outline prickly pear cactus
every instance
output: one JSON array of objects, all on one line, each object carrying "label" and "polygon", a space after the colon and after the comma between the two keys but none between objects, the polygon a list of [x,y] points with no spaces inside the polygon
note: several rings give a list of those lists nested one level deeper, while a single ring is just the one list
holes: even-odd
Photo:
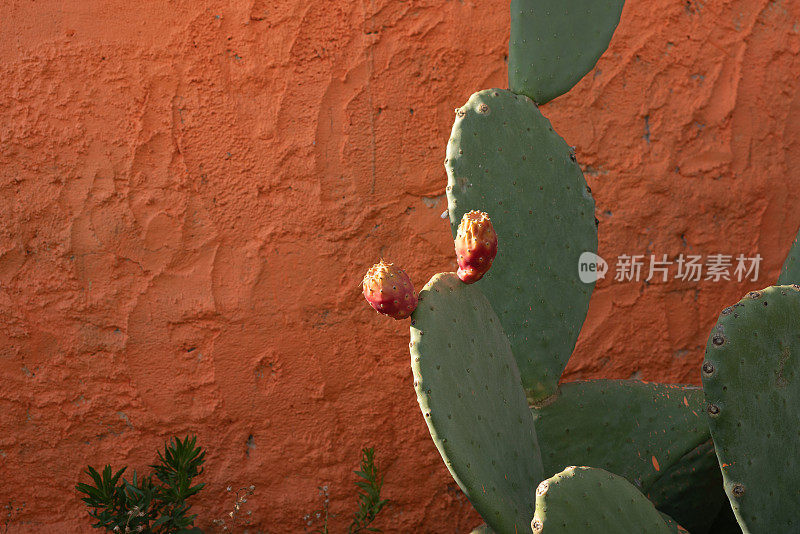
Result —
[{"label": "prickly pear cactus", "polygon": [[646,492],[661,475],[688,452],[709,439],[709,432],[703,414],[704,399],[702,390],[698,387],[669,385],[619,380],[593,380],[561,384],[557,397],[532,408],[542,454],[545,477],[557,472],[567,465],[584,465],[601,468],[622,476],[642,490]]},{"label": "prickly pear cactus", "polygon": [[412,283],[409,276],[405,271],[391,263],[381,261],[377,264],[373,265],[366,274],[362,282],[362,292],[365,298],[376,311],[396,319],[404,319],[411,315],[417,304],[417,297]]},{"label": "prickly pear cactus", "polygon": [[690,534],[689,531],[684,528],[676,521],[671,517],[663,512],[659,512],[662,518],[666,524],[672,534]]},{"label": "prickly pear cactus", "polygon": [[455,480],[490,527],[499,534],[512,534],[528,530],[533,513],[531,496],[542,476],[541,459],[532,417],[520,384],[519,374],[508,341],[492,308],[476,284],[468,285],[461,282],[454,273],[441,273],[434,276],[419,294],[419,304],[412,317],[410,352],[418,401],[435,444]]},{"label": "prickly pear cactus", "polygon": [[511,0],[511,30],[508,65],[510,90],[514,92],[527,95],[539,104],[543,104],[565,93],[591,70],[607,47],[619,21],[623,6],[624,0]]},{"label": "prickly pear cactus", "polygon": [[707,405],[707,416],[724,482],[724,487],[738,522],[745,534],[796,532],[800,527],[797,511],[800,507],[800,492],[797,487],[800,476],[800,331],[800,285],[778,286],[751,292],[739,302],[723,310],[709,338],[702,368],[702,377]]},{"label": "prickly pear cactus", "polygon": [[593,284],[583,284],[578,277],[579,257],[583,251],[597,252],[597,232],[593,200],[581,171],[569,147],[529,98],[494,88],[473,94],[467,103],[457,110],[445,162],[448,177],[447,196],[452,231],[455,237],[462,216],[472,210],[485,211],[491,215],[499,243],[498,254],[490,271],[478,283],[497,314],[508,337],[529,399],[535,402],[554,393],[560,376],[573,349],[586,314]]},{"label": "prickly pear cactus", "polygon": [[497,236],[490,219],[486,213],[475,211],[470,211],[464,215],[458,227],[455,242],[455,248],[458,267],[457,276],[465,283],[475,283],[490,269],[497,252]]},{"label": "prickly pear cactus", "polygon": [[[669,515],[693,534],[709,533],[717,518],[724,508],[729,508],[726,495],[722,489],[722,479],[712,441],[708,440],[686,454],[670,467],[662,470],[662,474],[644,493],[654,504],[658,510]],[[731,534],[741,531],[734,527],[720,532]]]},{"label": "prickly pear cactus", "polygon": [[542,482],[536,489],[536,511],[531,527],[534,534],[574,534],[578,533],[609,534],[631,533],[668,534],[677,530],[667,525],[661,515],[639,490],[623,478],[601,469],[586,467],[570,467]]}]

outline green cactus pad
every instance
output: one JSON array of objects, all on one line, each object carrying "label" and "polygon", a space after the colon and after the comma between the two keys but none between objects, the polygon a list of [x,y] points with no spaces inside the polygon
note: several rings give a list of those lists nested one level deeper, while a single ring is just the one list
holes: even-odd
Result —
[{"label": "green cactus pad", "polygon": [[579,258],[584,251],[595,252],[597,248],[597,231],[594,213],[594,203],[581,171],[565,141],[558,136],[530,99],[507,91],[494,89],[475,93],[464,106],[458,109],[448,146],[445,164],[448,176],[447,192],[450,220],[454,237],[463,214],[471,210],[488,212],[498,236],[498,253],[492,267],[478,284],[491,303],[509,339],[529,400],[536,401],[552,394],[573,349],[585,317],[594,283],[584,284],[578,279]]},{"label": "green cactus pad", "polygon": [[511,0],[511,29],[508,60],[509,86],[513,92],[527,95],[539,104],[543,104],[567,92],[591,70],[608,46],[620,18],[624,0]]},{"label": "green cactus pad", "polygon": [[709,424],[723,476],[725,490],[737,520],[745,533],[776,533],[800,531],[800,519],[797,515],[800,505],[800,375],[800,286],[777,286],[751,292],[738,303],[723,310],[708,340],[702,372]]},{"label": "green cactus pad", "polygon": [[536,504],[535,515],[531,525],[534,534],[570,534],[581,533],[604,534],[639,533],[653,534],[677,532],[677,528],[670,528],[657,510],[635,487],[622,477],[610,473],[602,469],[586,467],[569,467],[540,484],[536,490]]},{"label": "green cactus pad", "polygon": [[785,260],[777,284],[779,285],[800,284],[800,229]]},{"label": "green cactus pad", "polygon": [[494,532],[485,524],[483,524],[479,526],[472,530],[470,534],[494,534]]},{"label": "green cactus pad", "polygon": [[689,534],[689,532],[679,524],[671,517],[663,512],[659,512],[662,518],[668,527],[670,532],[674,534]]},{"label": "green cactus pad", "polygon": [[499,534],[512,534],[529,530],[533,511],[532,495],[542,476],[541,459],[532,417],[520,384],[519,373],[513,358],[508,341],[490,304],[477,286],[463,284],[454,273],[441,273],[434,276],[420,292],[418,306],[412,316],[410,352],[417,398],[434,442],[453,477],[489,526]]},{"label": "green cactus pad", "polygon": [[593,380],[561,384],[557,397],[546,400],[541,406],[532,408],[542,455],[545,476],[558,472],[568,465],[586,465],[605,469],[619,474],[645,492],[667,470],[688,452],[710,438],[703,411],[704,404],[702,390],[696,387],[658,384],[620,380]]},{"label": "green cactus pad", "polygon": [[722,478],[715,453],[713,442],[708,440],[686,454],[662,474],[645,494],[654,504],[658,510],[669,515],[694,534],[703,534],[708,533],[717,516],[724,508],[728,508],[728,502],[722,487]]}]

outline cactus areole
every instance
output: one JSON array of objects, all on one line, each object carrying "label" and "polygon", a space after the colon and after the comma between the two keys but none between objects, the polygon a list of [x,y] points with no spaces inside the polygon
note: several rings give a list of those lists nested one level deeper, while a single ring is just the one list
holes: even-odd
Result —
[{"label": "cactus areole", "polygon": [[362,284],[363,295],[372,307],[378,312],[389,316],[395,319],[403,319],[409,317],[417,305],[417,298],[411,281],[406,272],[390,263],[381,261],[370,268],[364,277]]},{"label": "cactus areole", "polygon": [[465,283],[471,284],[481,279],[491,266],[497,252],[498,239],[490,219],[486,213],[478,211],[471,211],[464,214],[459,225],[455,242],[455,247],[459,269],[456,274]]}]

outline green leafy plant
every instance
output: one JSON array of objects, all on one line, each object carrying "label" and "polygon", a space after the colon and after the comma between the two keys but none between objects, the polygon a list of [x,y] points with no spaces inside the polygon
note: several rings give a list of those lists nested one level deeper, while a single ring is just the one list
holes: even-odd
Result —
[{"label": "green leafy plant", "polygon": [[98,521],[91,526],[115,532],[179,533],[200,532],[192,526],[197,514],[189,515],[190,505],[185,501],[205,487],[204,483],[192,485],[193,479],[202,474],[205,454],[201,447],[196,447],[196,435],[184,439],[174,438],[164,445],[164,453],[158,452],[158,463],[150,466],[154,470],[149,476],[139,476],[135,469],[130,481],[122,477],[127,466],[114,473],[110,465],[106,465],[101,472],[89,465],[84,472],[91,477],[93,484],[79,483],[74,487],[86,496],[81,499],[89,509],[89,515]]},{"label": "green leafy plant", "polygon": [[[355,534],[363,532],[382,532],[380,529],[370,526],[384,507],[390,501],[380,498],[383,480],[378,468],[375,463],[374,454],[374,448],[363,448],[361,457],[360,470],[354,472],[360,478],[355,484],[359,491],[359,509],[353,514],[353,519],[348,529],[348,534]],[[324,497],[323,507],[312,515],[310,514],[304,517],[309,527],[317,520],[321,520],[322,526],[310,532],[317,534],[329,534],[328,522],[330,518],[335,516],[329,512],[329,498],[327,486],[320,486],[320,495]]]},{"label": "green leafy plant", "polygon": [[380,498],[383,480],[374,461],[374,448],[369,448],[362,449],[361,470],[354,473],[363,479],[355,483],[360,490],[359,495],[359,510],[354,514],[354,518],[349,528],[349,534],[354,534],[360,532],[381,532],[380,530],[369,526],[388,502],[388,500]]}]

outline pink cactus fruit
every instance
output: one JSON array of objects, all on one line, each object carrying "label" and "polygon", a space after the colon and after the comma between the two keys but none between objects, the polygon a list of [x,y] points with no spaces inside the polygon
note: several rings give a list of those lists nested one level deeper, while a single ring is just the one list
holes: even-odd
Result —
[{"label": "pink cactus fruit", "polygon": [[375,310],[396,319],[403,319],[409,317],[416,307],[418,300],[412,283],[406,272],[390,263],[381,261],[370,268],[364,277],[362,284],[364,297]]},{"label": "pink cactus fruit", "polygon": [[498,239],[490,219],[486,213],[478,211],[470,211],[463,216],[459,226],[455,240],[458,268],[457,275],[464,283],[471,284],[481,279],[491,266],[497,252]]}]

